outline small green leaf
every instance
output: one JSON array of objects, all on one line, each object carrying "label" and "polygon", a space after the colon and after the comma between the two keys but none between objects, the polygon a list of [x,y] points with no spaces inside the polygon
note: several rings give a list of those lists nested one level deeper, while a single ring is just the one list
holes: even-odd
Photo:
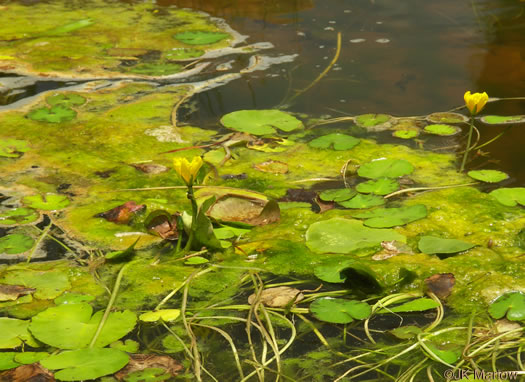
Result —
[{"label": "small green leaf", "polygon": [[351,136],[343,134],[335,133],[326,135],[316,138],[309,142],[309,146],[313,148],[318,148],[327,149],[331,147],[337,151],[349,150],[358,144],[360,140]]},{"label": "small green leaf", "polygon": [[436,345],[430,342],[425,343],[427,347],[431,352],[432,358],[437,358],[438,361],[441,361],[451,365],[455,363],[460,359],[462,353],[460,349],[448,350],[443,350],[439,349]]},{"label": "small green leaf", "polygon": [[413,172],[414,168],[410,163],[405,160],[399,159],[388,159],[382,158],[364,164],[359,168],[358,173],[359,176],[372,179],[383,178],[383,177],[390,178],[395,178],[407,175]]},{"label": "small green leaf", "polygon": [[44,210],[49,211],[55,211],[67,207],[70,203],[69,199],[64,195],[50,193],[42,195],[37,195],[27,196],[22,199],[22,202],[26,205],[36,209]]},{"label": "small green leaf", "polygon": [[417,137],[419,134],[418,130],[397,130],[392,133],[392,135],[395,137],[403,139],[411,139]]},{"label": "small green leaf", "polygon": [[6,139],[0,140],[0,157],[4,157],[15,158],[21,157],[23,153],[29,151],[30,149],[28,142],[24,140],[20,140],[8,138]]},{"label": "small green leaf", "polygon": [[184,264],[187,265],[199,265],[204,264],[209,262],[209,260],[203,257],[197,256],[195,256],[187,259]]},{"label": "small green leaf", "polygon": [[360,115],[355,118],[355,121],[358,126],[365,127],[373,127],[384,123],[389,121],[392,117],[388,115],[384,114],[363,114],[365,115]]},{"label": "small green leaf", "polygon": [[443,124],[433,124],[425,126],[424,130],[429,133],[442,136],[449,136],[454,135],[460,132],[462,130],[459,128],[454,126]]},{"label": "small green leaf", "polygon": [[436,237],[428,236],[422,236],[419,241],[418,246],[419,250],[424,253],[429,254],[448,254],[460,252],[467,250],[474,247],[476,245],[470,243],[459,240],[453,239],[445,239]]},{"label": "small green leaf", "polygon": [[143,313],[139,316],[139,319],[144,322],[156,322],[160,320],[167,322],[173,321],[179,317],[180,313],[180,309],[165,309],[161,310],[150,311]]},{"label": "small green leaf", "polygon": [[389,333],[400,339],[410,339],[415,338],[418,334],[422,332],[422,328],[412,325],[407,325],[390,330]]},{"label": "small green leaf", "polygon": [[87,348],[78,350],[66,351],[49,357],[39,362],[46,368],[52,370],[59,370],[54,373],[55,378],[62,381],[79,381],[96,379],[103,376],[115,373],[122,368],[129,362],[129,358],[127,354],[117,349],[105,348]]},{"label": "small green leaf", "polygon": [[501,188],[494,190],[490,193],[498,202],[506,206],[515,206],[518,204],[525,206],[525,187],[517,187],[515,188]]},{"label": "small green leaf", "polygon": [[368,318],[371,313],[371,308],[367,303],[355,300],[350,300],[331,298],[321,298],[315,300],[310,306],[311,313],[318,319],[326,322],[344,324],[349,323],[355,320],[360,320]]},{"label": "small green leaf", "polygon": [[44,352],[21,352],[23,353],[18,353],[14,358],[15,361],[21,364],[32,364],[40,361],[48,357],[50,353]]},{"label": "small green leaf", "polygon": [[354,217],[368,219],[363,223],[367,226],[377,228],[386,228],[403,225],[423,218],[427,216],[427,209],[425,205],[415,205],[396,208],[388,208],[374,209],[374,210],[354,215]]},{"label": "small green leaf", "polygon": [[468,121],[468,117],[458,113],[448,112],[438,112],[430,114],[426,117],[428,121],[433,123],[440,124],[459,123]]},{"label": "small green leaf", "polygon": [[439,303],[429,298],[420,298],[413,300],[394,307],[390,307],[382,309],[377,313],[388,313],[392,312],[397,313],[403,313],[424,311],[426,310],[433,309],[439,306]]},{"label": "small green leaf", "polygon": [[508,320],[514,321],[518,321],[525,320],[525,295],[520,292],[510,292],[512,293],[507,293],[499,297],[490,305],[489,310],[489,314],[495,319],[500,319],[506,316]]},{"label": "small green leaf", "polygon": [[525,116],[521,115],[513,116],[507,116],[487,115],[489,116],[484,116],[480,119],[483,123],[496,125],[520,123],[525,122]]},{"label": "small green leaf", "polygon": [[341,189],[330,189],[322,191],[319,195],[319,198],[323,201],[329,202],[331,201],[336,202],[340,202],[348,200],[355,196],[357,193],[356,191],[348,188],[343,188]]},{"label": "small green leaf", "polygon": [[221,119],[221,123],[226,127],[237,131],[244,132],[255,135],[261,135],[274,134],[277,129],[287,132],[304,128],[304,126],[302,122],[293,116],[280,110],[243,110],[237,111],[224,115]]},{"label": "small green leaf", "polygon": [[5,370],[7,370],[15,368],[21,365],[20,363],[14,361],[14,357],[20,353],[12,352],[0,352],[0,371]]},{"label": "small green leaf", "polygon": [[1,212],[0,213],[0,225],[17,225],[28,224],[34,222],[39,219],[40,215],[38,212],[33,209],[29,208],[21,207]]},{"label": "small green leaf", "polygon": [[79,106],[85,103],[86,99],[78,94],[70,93],[60,93],[52,95],[46,98],[46,102],[51,106],[62,105],[67,107],[72,106]]},{"label": "small green leaf", "polygon": [[399,184],[396,180],[387,178],[380,178],[376,180],[371,180],[361,183],[356,186],[356,190],[361,193],[371,193],[377,195],[386,195],[399,189]]},{"label": "small green leaf", "polygon": [[110,344],[110,348],[112,348],[120,350],[129,353],[136,353],[139,349],[139,343],[136,341],[129,339],[128,339],[124,342],[119,340]]},{"label": "small green leaf", "polygon": [[346,208],[359,209],[368,208],[385,204],[386,203],[384,198],[380,196],[375,195],[371,195],[357,194],[356,196],[349,200],[337,203]]},{"label": "small green leaf", "polygon": [[501,171],[495,170],[476,170],[474,171],[468,171],[468,175],[474,179],[485,182],[492,183],[497,183],[509,178],[507,174]]},{"label": "small green leaf", "polygon": [[50,123],[58,123],[67,122],[72,120],[76,118],[77,113],[72,109],[66,106],[58,105],[50,108],[46,107],[35,109],[28,113],[27,117],[33,120]]},{"label": "small green leaf", "polygon": [[30,336],[28,329],[29,322],[27,321],[15,319],[4,317],[0,317],[0,349],[14,348],[22,345],[23,339]]},{"label": "small green leaf", "polygon": [[175,39],[185,44],[192,45],[204,45],[213,44],[230,37],[230,35],[226,33],[221,32],[217,32],[197,30],[189,30],[182,32],[178,33],[173,36]]},{"label": "small green leaf", "polygon": [[11,255],[18,254],[25,252],[32,248],[35,242],[31,237],[24,234],[14,233],[0,238],[0,253]]}]

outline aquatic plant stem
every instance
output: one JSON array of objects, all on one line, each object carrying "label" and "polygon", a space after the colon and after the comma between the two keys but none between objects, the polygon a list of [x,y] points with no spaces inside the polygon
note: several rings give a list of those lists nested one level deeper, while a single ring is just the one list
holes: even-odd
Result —
[{"label": "aquatic plant stem", "polygon": [[133,263],[131,262],[124,265],[120,270],[117,276],[114,287],[107,306],[103,316],[91,341],[88,348],[93,348],[100,334],[109,315],[118,293],[123,275],[125,270]]},{"label": "aquatic plant stem", "polygon": [[486,142],[478,146],[473,145],[475,146],[471,149],[473,150],[477,150],[488,145],[489,144],[495,141],[505,134],[512,126],[508,126],[506,129],[493,138]]},{"label": "aquatic plant stem", "polygon": [[472,135],[474,128],[474,117],[472,116],[471,115],[470,120],[469,129],[466,147],[466,149],[463,156],[462,162],[460,168],[460,172],[463,172],[464,170],[468,155],[471,150],[471,145]]},{"label": "aquatic plant stem", "polygon": [[475,182],[470,182],[472,183],[468,183],[453,185],[442,186],[430,187],[418,187],[403,189],[389,194],[384,196],[385,200],[391,197],[405,193],[419,191],[429,191],[452,188],[469,186],[479,184]]},{"label": "aquatic plant stem", "polygon": [[51,221],[50,223],[42,232],[41,230],[41,234],[35,244],[34,244],[32,249],[27,258],[26,263],[30,263],[31,260],[36,250],[42,241],[47,235],[49,231],[53,224]]},{"label": "aquatic plant stem", "polygon": [[194,194],[193,186],[190,182],[187,187],[188,191],[187,192],[187,196],[191,203],[192,209],[192,219],[189,237],[183,252],[188,252],[191,250],[191,246],[193,242],[196,227],[197,223],[196,222],[197,218],[198,208],[196,200]]}]

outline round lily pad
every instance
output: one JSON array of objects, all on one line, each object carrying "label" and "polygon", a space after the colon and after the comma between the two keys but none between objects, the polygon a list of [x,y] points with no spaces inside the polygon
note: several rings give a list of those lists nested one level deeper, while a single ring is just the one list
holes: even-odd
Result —
[{"label": "round lily pad", "polygon": [[395,137],[403,139],[411,139],[416,137],[419,135],[419,131],[417,130],[397,130],[392,133],[392,135]]},{"label": "round lily pad", "polygon": [[518,292],[510,292],[512,293],[507,293],[499,297],[490,305],[489,309],[489,313],[492,317],[496,319],[500,319],[506,316],[508,320],[514,321],[525,320],[525,294]]},{"label": "round lily pad", "polygon": [[331,201],[335,202],[339,202],[348,200],[356,195],[357,193],[355,190],[347,188],[343,188],[341,189],[330,189],[322,191],[319,195],[319,197],[322,201],[331,202]]},{"label": "round lily pad", "polygon": [[316,138],[309,142],[309,146],[315,148],[320,148],[327,149],[331,147],[337,151],[348,150],[352,148],[358,144],[360,140],[351,136],[337,133],[333,133]]},{"label": "round lily pad", "polygon": [[206,52],[200,49],[188,48],[177,48],[170,51],[165,55],[166,59],[171,60],[177,61],[178,60],[185,60],[197,58],[201,56]]},{"label": "round lily pad", "polygon": [[399,159],[385,159],[383,158],[366,163],[361,166],[358,171],[358,175],[362,177],[374,179],[385,177],[388,178],[394,178],[402,176],[407,175],[413,172],[414,168],[410,163],[405,160]]},{"label": "round lily pad", "polygon": [[265,135],[275,133],[277,129],[287,132],[304,128],[304,126],[302,122],[290,114],[277,110],[243,110],[230,113],[225,115],[221,119],[221,123],[226,127],[238,131],[256,135]]},{"label": "round lily pad", "polygon": [[15,225],[28,224],[37,221],[41,215],[38,212],[30,208],[20,207],[0,212],[0,225]]},{"label": "round lily pad", "polygon": [[437,112],[429,115],[426,118],[429,122],[438,124],[445,123],[443,124],[456,123],[467,122],[469,118],[459,113],[449,112]]},{"label": "round lily pad", "polygon": [[66,106],[61,105],[57,105],[50,108],[44,107],[33,110],[27,114],[27,117],[33,120],[50,123],[58,123],[67,122],[75,119],[77,114],[76,111]]},{"label": "round lily pad", "polygon": [[371,180],[361,183],[356,186],[356,190],[361,193],[370,193],[378,195],[386,195],[399,189],[399,184],[396,180],[387,178],[380,178],[375,180]]},{"label": "round lily pad", "polygon": [[509,124],[520,123],[525,122],[525,116],[521,115],[513,116],[505,116],[489,115],[487,116],[483,116],[481,119],[482,122],[488,124],[496,125]]},{"label": "round lily pad", "polygon": [[405,243],[405,237],[393,230],[389,229],[375,229],[366,227],[358,220],[338,218],[332,218],[332,219],[316,222],[309,227],[306,233],[306,245],[313,251],[319,253],[349,253],[356,250],[375,247],[380,245],[384,241],[390,241],[397,240]]},{"label": "round lily pad", "polygon": [[29,322],[27,321],[17,319],[13,319],[5,317],[0,317],[0,349],[14,348],[19,346],[23,344],[23,339],[30,336],[28,329]]},{"label": "round lily pad", "polygon": [[59,93],[53,95],[46,98],[47,103],[52,106],[60,105],[67,106],[79,106],[85,103],[86,99],[78,94],[70,93]]},{"label": "round lily pad", "polygon": [[29,151],[30,148],[28,142],[24,140],[10,139],[6,139],[0,140],[0,157],[18,158],[25,152]]},{"label": "round lily pad", "polygon": [[122,368],[129,362],[129,358],[127,354],[121,350],[110,348],[87,348],[79,350],[67,351],[48,357],[39,362],[46,368],[52,370],[60,370],[53,373],[55,378],[62,381],[73,381],[92,380],[107,375],[115,373]]},{"label": "round lily pad", "polygon": [[509,178],[507,174],[501,171],[495,170],[474,170],[468,172],[468,175],[474,179],[485,182],[492,183],[497,183]]},{"label": "round lily pad", "polygon": [[192,45],[204,45],[213,44],[218,42],[231,36],[226,33],[221,32],[217,32],[197,30],[189,30],[182,32],[178,33],[173,36],[175,39],[185,44]]},{"label": "round lily pad", "polygon": [[385,124],[387,122],[392,118],[390,115],[384,114],[366,114],[360,115],[355,117],[355,122],[358,126],[368,128],[373,130],[374,126],[377,129],[379,125]]},{"label": "round lily pad", "polygon": [[455,126],[448,125],[444,124],[433,124],[425,126],[424,130],[428,133],[443,136],[449,136],[454,135],[460,132],[462,130],[461,129]]},{"label": "round lily pad", "polygon": [[338,204],[346,208],[359,209],[372,207],[382,205],[386,203],[384,198],[380,196],[376,195],[370,195],[358,194],[351,199],[346,201],[338,202]]},{"label": "round lily pad", "polygon": [[515,206],[518,204],[525,206],[525,187],[517,187],[515,188],[500,188],[493,191],[489,193],[500,203],[507,206]]},{"label": "round lily pad", "polygon": [[368,318],[371,313],[371,308],[367,303],[355,300],[349,300],[334,298],[321,298],[314,301],[310,306],[311,313],[318,319],[326,322],[344,324],[349,323],[355,320],[360,320]]},{"label": "round lily pad", "polygon": [[48,194],[40,195],[27,196],[22,199],[24,204],[37,209],[51,211],[62,209],[68,206],[70,203],[69,199],[64,195],[55,194],[51,193],[46,193]]},{"label": "round lily pad", "polygon": [[428,236],[422,236],[419,241],[418,246],[419,250],[424,253],[429,254],[448,254],[455,253],[467,250],[474,247],[475,244],[470,243],[459,240],[453,239],[445,239],[436,237]]},{"label": "round lily pad", "polygon": [[15,233],[0,238],[0,253],[3,253],[11,255],[14,254],[19,254],[27,251],[33,247],[34,241],[31,237],[24,234]]},{"label": "round lily pad", "polygon": [[386,208],[376,209],[355,215],[354,217],[368,219],[363,223],[367,226],[377,228],[386,228],[399,226],[427,217],[427,209],[425,205],[414,205],[410,206],[395,208]]}]

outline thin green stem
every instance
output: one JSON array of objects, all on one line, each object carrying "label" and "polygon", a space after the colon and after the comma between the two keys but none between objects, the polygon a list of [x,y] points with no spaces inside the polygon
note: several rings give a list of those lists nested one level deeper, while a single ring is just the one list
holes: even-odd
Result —
[{"label": "thin green stem", "polygon": [[460,169],[460,172],[463,172],[464,170],[468,155],[471,150],[471,145],[472,135],[474,128],[474,120],[473,116],[471,116],[470,121],[469,133],[468,134],[466,149],[464,153]]},{"label": "thin green stem", "polygon": [[26,263],[30,263],[31,260],[36,250],[42,241],[47,235],[49,231],[53,224],[51,221],[50,223],[42,232],[40,236],[34,245],[26,261]]},{"label": "thin green stem", "polygon": [[192,220],[189,237],[183,252],[187,252],[191,250],[191,246],[194,238],[196,228],[196,224],[198,209],[197,203],[194,194],[193,185],[189,184],[188,187],[187,196],[191,203],[192,207]]}]

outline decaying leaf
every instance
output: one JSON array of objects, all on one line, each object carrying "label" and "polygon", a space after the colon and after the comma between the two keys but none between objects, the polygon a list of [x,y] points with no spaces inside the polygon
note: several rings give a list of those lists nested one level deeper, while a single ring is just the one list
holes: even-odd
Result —
[{"label": "decaying leaf", "polygon": [[163,239],[168,240],[176,240],[179,235],[177,227],[177,214],[173,215],[166,211],[162,210],[158,210],[150,213],[147,217],[144,223],[147,230],[151,233],[159,236]]},{"label": "decaying leaf", "polygon": [[[282,308],[286,307],[287,305],[296,303],[302,300],[305,296],[298,289],[285,286],[270,288],[266,289],[261,293],[260,300],[261,303],[269,307]],[[248,297],[248,303],[251,305],[255,303],[256,298],[256,294],[253,294]]]},{"label": "decaying leaf", "polygon": [[445,273],[441,274],[436,274],[429,277],[425,279],[425,283],[429,291],[433,293],[442,300],[446,299],[450,294],[453,287],[455,283],[455,276],[451,273]]},{"label": "decaying leaf", "polygon": [[146,369],[155,368],[163,369],[167,373],[174,377],[178,375],[183,369],[183,366],[173,358],[168,356],[162,356],[150,354],[130,354],[130,361],[125,367],[115,374],[115,377],[120,381],[125,380],[125,377],[132,373]]},{"label": "decaying leaf", "polygon": [[132,163],[131,166],[140,171],[149,174],[157,174],[168,171],[168,167],[162,165],[151,163]]},{"label": "decaying leaf", "polygon": [[55,381],[53,374],[46,369],[42,367],[38,362],[33,364],[23,365],[16,368],[5,371],[0,374],[0,382],[51,382]]},{"label": "decaying leaf", "polygon": [[15,301],[18,297],[26,295],[31,294],[37,290],[34,288],[29,288],[19,285],[10,285],[0,284],[0,301]]},{"label": "decaying leaf", "polygon": [[377,261],[384,260],[397,255],[400,253],[412,253],[411,248],[405,244],[401,242],[393,240],[395,241],[385,241],[381,243],[382,251],[381,251],[373,256],[372,255],[372,259]]},{"label": "decaying leaf", "polygon": [[322,201],[318,195],[315,199],[315,203],[318,205],[319,209],[319,213],[323,213],[324,212],[332,209],[335,207],[335,203],[333,202],[328,202]]},{"label": "decaying leaf", "polygon": [[127,224],[132,218],[135,214],[142,211],[146,209],[146,205],[138,205],[133,201],[129,201],[125,203],[109,210],[95,215],[97,217],[101,217],[111,222],[119,224]]}]

